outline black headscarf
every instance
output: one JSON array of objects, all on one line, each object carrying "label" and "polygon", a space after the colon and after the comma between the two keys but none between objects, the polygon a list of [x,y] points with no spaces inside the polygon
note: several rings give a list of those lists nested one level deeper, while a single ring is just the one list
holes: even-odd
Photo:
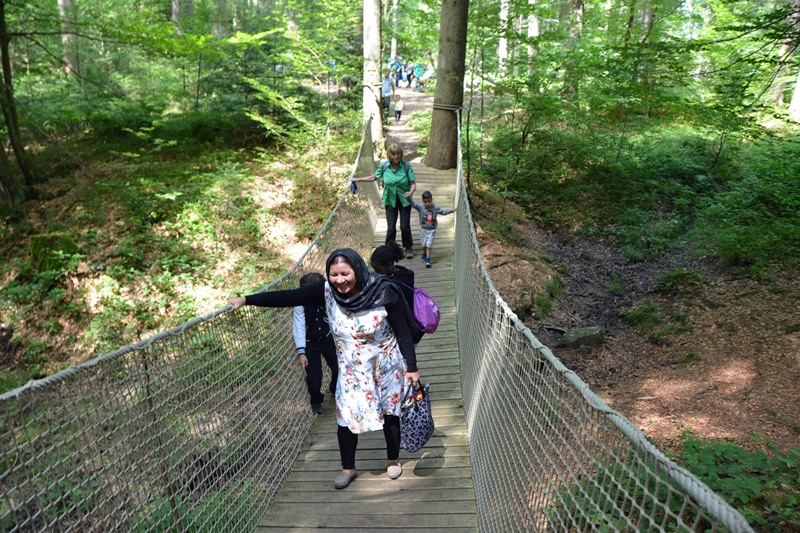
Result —
[{"label": "black headscarf", "polygon": [[370,273],[364,260],[357,252],[349,248],[340,248],[330,254],[326,262],[326,274],[328,278],[334,258],[341,256],[345,257],[355,273],[356,287],[360,292],[348,298],[339,293],[332,285],[332,294],[336,302],[343,308],[353,313],[370,309],[379,306],[384,306],[393,304],[404,298],[398,287],[384,276],[374,273]]}]

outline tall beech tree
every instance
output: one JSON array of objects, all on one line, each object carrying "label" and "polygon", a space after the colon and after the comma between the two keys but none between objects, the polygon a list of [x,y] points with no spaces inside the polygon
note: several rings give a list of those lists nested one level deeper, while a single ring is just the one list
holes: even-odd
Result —
[{"label": "tall beech tree", "polygon": [[381,19],[380,0],[363,0],[363,7],[363,110],[365,123],[371,124],[370,130],[373,147],[378,149],[383,141],[383,133],[380,102],[381,98],[381,50],[380,45]]},{"label": "tall beech tree", "polygon": [[455,168],[457,164],[457,138],[458,116],[452,109],[461,109],[464,97],[464,82],[469,4],[468,0],[443,0],[442,5],[437,80],[434,96],[434,106],[428,151],[424,161],[427,166],[439,169]]}]

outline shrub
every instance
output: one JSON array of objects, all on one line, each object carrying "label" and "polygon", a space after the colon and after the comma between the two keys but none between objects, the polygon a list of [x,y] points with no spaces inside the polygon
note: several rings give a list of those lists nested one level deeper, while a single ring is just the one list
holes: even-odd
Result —
[{"label": "shrub", "polygon": [[796,531],[800,526],[800,452],[796,450],[783,451],[770,439],[761,440],[756,434],[755,439],[762,442],[769,452],[757,451],[751,452],[731,442],[704,440],[685,430],[681,437],[681,446],[676,458],[679,462],[744,515],[750,524],[762,531]]}]

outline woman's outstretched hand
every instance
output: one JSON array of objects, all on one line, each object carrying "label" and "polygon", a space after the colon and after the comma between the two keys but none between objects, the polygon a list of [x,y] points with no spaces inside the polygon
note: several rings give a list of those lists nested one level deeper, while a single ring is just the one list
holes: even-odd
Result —
[{"label": "woman's outstretched hand", "polygon": [[233,298],[229,299],[228,303],[233,307],[233,311],[244,305],[246,301],[245,297],[238,296]]}]

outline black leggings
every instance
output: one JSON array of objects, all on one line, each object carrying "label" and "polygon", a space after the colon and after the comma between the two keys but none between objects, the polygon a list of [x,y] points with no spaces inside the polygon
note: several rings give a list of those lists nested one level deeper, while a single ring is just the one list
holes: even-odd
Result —
[{"label": "black leggings", "polygon": [[400,207],[385,206],[385,210],[387,227],[385,243],[392,241],[396,241],[397,231],[397,221],[399,216],[400,222],[401,236],[403,248],[410,249],[414,246],[410,221],[412,205],[402,206],[399,201],[397,203]]},{"label": "black leggings", "polygon": [[[358,441],[358,434],[353,434],[347,426],[337,426],[337,436],[339,445],[342,467],[345,470],[350,470],[355,468],[355,457]],[[400,420],[398,416],[390,415],[384,415],[384,421],[383,430],[386,442],[387,450],[387,460],[394,461],[398,459],[400,450]]]}]

